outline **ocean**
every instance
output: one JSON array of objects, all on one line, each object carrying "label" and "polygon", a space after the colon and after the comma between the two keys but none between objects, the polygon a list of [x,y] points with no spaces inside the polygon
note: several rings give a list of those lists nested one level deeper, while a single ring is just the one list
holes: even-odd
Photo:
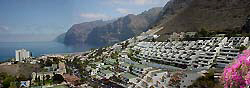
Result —
[{"label": "ocean", "polygon": [[6,60],[10,58],[15,58],[15,50],[24,48],[32,52],[32,56],[39,56],[43,54],[48,54],[65,53],[82,52],[88,50],[92,48],[96,48],[96,46],[89,45],[85,44],[74,46],[67,46],[61,43],[55,42],[0,42],[0,61],[2,61]]}]

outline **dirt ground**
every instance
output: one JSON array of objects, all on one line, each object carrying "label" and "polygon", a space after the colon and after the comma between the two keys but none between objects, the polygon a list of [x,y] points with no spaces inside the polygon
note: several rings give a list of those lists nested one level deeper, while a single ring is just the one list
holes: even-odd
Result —
[{"label": "dirt ground", "polygon": [[9,65],[5,64],[0,64],[0,73],[3,72],[7,73],[8,74],[13,76],[17,76],[17,77],[21,75],[23,75],[27,78],[29,78],[31,76],[32,72],[39,71],[40,69],[39,65],[35,65],[26,63],[16,63],[18,64],[13,64]]}]

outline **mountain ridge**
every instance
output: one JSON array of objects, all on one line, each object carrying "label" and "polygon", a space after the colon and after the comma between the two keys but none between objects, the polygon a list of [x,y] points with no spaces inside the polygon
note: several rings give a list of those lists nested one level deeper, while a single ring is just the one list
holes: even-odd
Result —
[{"label": "mountain ridge", "polygon": [[97,21],[88,22],[78,23],[80,24],[75,24],[66,32],[64,40],[64,44],[68,45],[72,45],[84,43],[86,38],[87,38],[89,31],[90,33],[93,29],[94,28],[96,27],[105,25],[113,21],[107,21],[99,20],[95,20]]},{"label": "mountain ridge", "polygon": [[131,14],[129,14],[123,17],[118,18],[117,20],[109,21],[98,21],[86,22],[78,24],[74,24],[66,33],[65,35],[64,44],[71,45],[85,43],[95,45],[103,46],[113,44],[117,42],[122,41],[129,38],[141,33],[142,32],[147,31],[149,26],[157,19],[162,7],[155,7],[153,8],[143,12],[142,13],[137,15]]},{"label": "mountain ridge", "polygon": [[[165,35],[174,32],[198,31],[201,29],[205,29],[210,31],[214,31],[235,30],[241,30],[242,25],[244,24],[245,20],[250,13],[250,1],[246,0],[172,0],[167,3],[167,5],[162,9],[164,10],[160,18],[162,18],[155,23],[156,27],[155,28],[163,27],[163,29],[157,33],[155,34],[161,35]],[[181,7],[178,9],[172,9],[179,7],[177,6]],[[175,12],[172,15],[171,12]]]},{"label": "mountain ridge", "polygon": [[137,15],[130,14],[126,15],[128,16],[122,17],[112,23],[106,25],[101,27],[98,27],[94,28],[92,32],[91,31],[85,43],[87,43],[97,45],[110,45],[120,41],[123,41],[136,35],[138,35],[143,32],[147,31],[151,24],[155,22],[158,17],[160,12],[162,8],[160,7],[156,7],[154,8],[153,8],[143,12],[142,13]]}]

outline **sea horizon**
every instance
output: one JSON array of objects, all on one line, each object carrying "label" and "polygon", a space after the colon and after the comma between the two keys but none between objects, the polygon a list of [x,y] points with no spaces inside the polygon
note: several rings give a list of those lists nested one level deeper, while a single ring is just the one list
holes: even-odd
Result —
[{"label": "sea horizon", "polygon": [[37,41],[33,42],[0,42],[0,62],[6,61],[7,60],[11,58],[15,58],[15,50],[22,49],[26,49],[32,52],[32,56],[35,57],[40,56],[44,54],[57,54],[70,53],[83,52],[92,48],[97,48],[94,46],[89,45],[85,44],[76,46],[69,46],[62,43],[57,42],[53,41]]}]

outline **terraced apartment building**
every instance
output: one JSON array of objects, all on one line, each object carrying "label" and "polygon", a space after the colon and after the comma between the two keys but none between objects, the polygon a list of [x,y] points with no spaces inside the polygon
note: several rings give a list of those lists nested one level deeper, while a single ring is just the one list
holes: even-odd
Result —
[{"label": "terraced apartment building", "polygon": [[164,64],[171,65],[185,69],[187,68],[190,69],[197,69],[195,68],[204,69],[208,69],[212,67],[222,68],[233,61],[239,54],[239,47],[244,46],[248,46],[249,44],[249,37],[229,37],[231,38],[225,37],[213,37],[209,38],[206,38],[193,41],[185,41],[153,42],[139,42],[131,49],[135,50],[140,51],[140,53],[134,56],[137,58],[143,60],[147,60],[157,62],[161,64]]}]

